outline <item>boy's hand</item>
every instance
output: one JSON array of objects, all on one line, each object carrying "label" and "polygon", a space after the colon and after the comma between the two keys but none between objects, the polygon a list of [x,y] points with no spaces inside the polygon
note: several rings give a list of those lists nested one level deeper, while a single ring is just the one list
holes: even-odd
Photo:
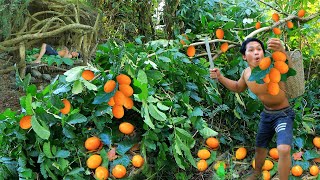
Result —
[{"label": "boy's hand", "polygon": [[267,43],[267,49],[273,50],[274,51],[278,51],[285,52],[285,48],[282,41],[280,39],[276,38],[272,38],[268,40]]},{"label": "boy's hand", "polygon": [[219,79],[221,75],[220,70],[216,68],[212,69],[210,69],[210,77],[213,79]]}]

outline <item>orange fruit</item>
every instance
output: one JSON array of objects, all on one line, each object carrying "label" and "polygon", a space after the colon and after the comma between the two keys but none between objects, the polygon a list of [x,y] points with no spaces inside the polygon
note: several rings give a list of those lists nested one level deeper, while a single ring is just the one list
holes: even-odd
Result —
[{"label": "orange fruit", "polygon": [[133,101],[130,97],[126,97],[123,105],[126,109],[132,109],[133,105],[134,105]]},{"label": "orange fruit", "polygon": [[214,169],[216,170],[221,166],[223,166],[225,170],[226,168],[226,163],[222,161],[217,161],[214,165]]},{"label": "orange fruit", "polygon": [[269,74],[265,74],[267,75],[263,78],[263,80],[265,83],[269,83],[270,81],[270,79]]},{"label": "orange fruit", "polygon": [[213,149],[218,148],[219,147],[219,143],[218,139],[217,139],[213,137],[209,137],[206,141],[207,146],[208,146]]},{"label": "orange fruit", "polygon": [[258,20],[258,22],[256,22],[255,27],[256,29],[260,29],[261,28],[261,24]]},{"label": "orange fruit", "polygon": [[115,105],[123,105],[125,100],[125,96],[126,97],[121,91],[116,91],[115,95],[113,96],[114,98]]},{"label": "orange fruit", "polygon": [[303,172],[303,170],[301,166],[297,165],[296,165],[292,167],[291,170],[292,175],[298,177],[296,176],[301,176]]},{"label": "orange fruit", "polygon": [[265,57],[262,59],[261,60],[259,63],[259,67],[261,70],[265,70],[266,69],[271,65],[271,61],[270,57]]},{"label": "orange fruit", "polygon": [[124,84],[120,84],[119,86],[119,90],[126,96],[128,97],[132,95],[133,93],[133,89],[130,85]]},{"label": "orange fruit", "polygon": [[211,154],[209,150],[205,149],[200,149],[202,150],[199,150],[197,154],[199,158],[205,160],[209,158],[210,158]]},{"label": "orange fruit", "polygon": [[274,164],[273,163],[273,162],[267,159],[266,159],[262,168],[262,170],[267,170],[268,171],[272,169],[273,169]]},{"label": "orange fruit", "polygon": [[313,176],[317,176],[319,174],[319,170],[318,166],[314,165],[312,165],[309,169],[309,173]]},{"label": "orange fruit", "polygon": [[120,133],[121,131],[122,133],[127,135],[131,134],[134,130],[134,126],[130,123],[126,122],[122,122],[119,126]]},{"label": "orange fruit", "polygon": [[95,155],[91,155],[87,160],[86,163],[88,168],[93,169],[95,169],[101,165],[102,161],[102,159],[100,155],[94,154]]},{"label": "orange fruit", "polygon": [[279,15],[280,14],[274,13],[273,12],[272,17],[273,21],[278,22],[280,18]]},{"label": "orange fruit", "polygon": [[320,148],[320,137],[314,137],[313,142],[314,146],[318,148]]},{"label": "orange fruit", "polygon": [[[180,39],[180,43],[183,45],[185,45],[186,44],[184,40],[182,39]],[[187,40],[188,40],[188,36],[186,34],[182,34],[183,37]]]},{"label": "orange fruit", "polygon": [[273,95],[277,95],[279,93],[280,89],[279,84],[274,82],[270,82],[270,84],[269,82],[267,86],[268,92],[269,94]]},{"label": "orange fruit", "polygon": [[134,157],[133,155],[132,162],[133,166],[139,168],[144,164],[144,158],[140,155],[135,155]]},{"label": "orange fruit", "polygon": [[276,82],[276,83],[280,82],[281,78],[281,75],[279,70],[275,68],[271,68],[270,72],[269,73],[270,82]]},{"label": "orange fruit", "polygon": [[216,37],[219,39],[223,39],[224,35],[224,31],[220,28],[216,30]]},{"label": "orange fruit", "polygon": [[287,21],[287,26],[290,30],[291,29],[295,26],[294,25],[291,21]]},{"label": "orange fruit", "polygon": [[82,75],[83,79],[87,80],[91,80],[95,77],[94,73],[90,70],[84,70],[82,73]]},{"label": "orange fruit", "polygon": [[224,43],[220,46],[221,53],[222,51],[223,53],[227,51],[228,49],[228,43],[226,42]]},{"label": "orange fruit", "polygon": [[114,117],[119,119],[123,117],[124,115],[124,109],[122,105],[114,105],[112,108],[112,112]]},{"label": "orange fruit", "polygon": [[131,84],[131,80],[130,77],[124,74],[120,74],[116,77],[116,81],[117,80],[119,84],[125,84],[130,85]]},{"label": "orange fruit", "polygon": [[115,102],[113,97],[112,96],[108,102],[108,105],[113,106],[115,105]]},{"label": "orange fruit", "polygon": [[113,80],[108,80],[105,84],[104,86],[104,90],[107,94],[108,93],[112,92],[115,88],[116,86],[116,82]]},{"label": "orange fruit", "polygon": [[100,139],[98,137],[94,136],[89,138],[85,141],[85,148],[90,151],[98,149],[101,143]]},{"label": "orange fruit", "polygon": [[305,14],[305,10],[304,9],[300,9],[302,10],[299,10],[297,14],[298,16],[298,17],[302,18]]},{"label": "orange fruit", "polygon": [[24,129],[28,129],[32,126],[31,123],[31,117],[33,116],[28,115],[26,116],[24,116],[21,118],[19,123],[21,128]]},{"label": "orange fruit", "polygon": [[263,171],[262,174],[263,180],[270,180],[271,178],[270,172],[268,171]]},{"label": "orange fruit", "polygon": [[246,148],[242,147],[241,147],[237,149],[236,152],[236,159],[241,160],[245,158],[247,154],[247,152]]},{"label": "orange fruit", "polygon": [[274,61],[284,61],[285,63],[286,59],[286,54],[282,52],[278,51],[276,51],[272,53],[272,57]]},{"label": "orange fruit", "polygon": [[116,178],[123,178],[126,174],[126,169],[123,165],[119,164],[115,166],[112,170],[112,175]]},{"label": "orange fruit", "polygon": [[187,54],[189,57],[193,57],[195,55],[196,51],[195,47],[193,46],[189,46],[187,49]]},{"label": "orange fruit", "polygon": [[67,99],[63,99],[62,101],[64,105],[64,108],[60,109],[60,112],[63,114],[68,114],[69,113],[71,108],[71,104]]},{"label": "orange fruit", "polygon": [[102,166],[100,166],[96,168],[95,171],[95,178],[98,180],[106,180],[109,176],[109,174],[108,169]]},{"label": "orange fruit", "polygon": [[276,27],[272,29],[274,30],[273,31],[275,35],[280,35],[281,33],[281,29]]},{"label": "orange fruit", "polygon": [[288,72],[289,68],[287,64],[283,61],[276,61],[274,64],[274,68],[278,69],[280,73],[280,74],[284,74]]},{"label": "orange fruit", "polygon": [[273,148],[269,150],[269,155],[275,160],[279,159],[279,156],[277,148]]},{"label": "orange fruit", "polygon": [[203,171],[204,171],[208,168],[208,164],[207,164],[206,160],[201,159],[197,164],[197,166],[198,170],[202,172]]}]

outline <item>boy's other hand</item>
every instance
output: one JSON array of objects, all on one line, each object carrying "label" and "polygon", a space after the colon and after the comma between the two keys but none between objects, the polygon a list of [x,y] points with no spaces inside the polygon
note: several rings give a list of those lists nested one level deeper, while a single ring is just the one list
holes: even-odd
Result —
[{"label": "boy's other hand", "polygon": [[276,38],[272,38],[268,40],[267,43],[267,49],[273,50],[274,51],[278,51],[285,52],[285,48],[283,43],[280,39]]},{"label": "boy's other hand", "polygon": [[219,79],[221,75],[220,70],[217,68],[213,68],[215,69],[210,69],[210,77],[213,79]]}]

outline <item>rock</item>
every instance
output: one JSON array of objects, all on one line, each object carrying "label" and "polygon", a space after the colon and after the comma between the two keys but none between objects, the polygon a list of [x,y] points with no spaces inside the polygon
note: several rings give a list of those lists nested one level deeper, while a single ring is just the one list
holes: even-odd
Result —
[{"label": "rock", "polygon": [[32,76],[36,78],[41,78],[42,76],[42,75],[38,70],[32,69],[31,72]]},{"label": "rock", "polygon": [[51,79],[51,75],[47,74],[42,74],[42,78],[47,81],[51,81],[52,77]]}]

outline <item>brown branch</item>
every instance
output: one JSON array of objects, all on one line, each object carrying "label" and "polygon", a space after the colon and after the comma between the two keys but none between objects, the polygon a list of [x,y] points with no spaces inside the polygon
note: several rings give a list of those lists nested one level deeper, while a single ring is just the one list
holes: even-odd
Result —
[{"label": "brown branch", "polygon": [[[222,42],[226,42],[230,44],[240,45],[239,46],[241,45],[237,42],[229,41],[230,40],[218,39],[212,39],[214,40],[210,40],[208,41],[210,45],[210,43]],[[188,45],[184,45],[183,47],[187,47],[192,46],[202,45],[206,43],[202,41],[200,42],[192,43]]]}]

